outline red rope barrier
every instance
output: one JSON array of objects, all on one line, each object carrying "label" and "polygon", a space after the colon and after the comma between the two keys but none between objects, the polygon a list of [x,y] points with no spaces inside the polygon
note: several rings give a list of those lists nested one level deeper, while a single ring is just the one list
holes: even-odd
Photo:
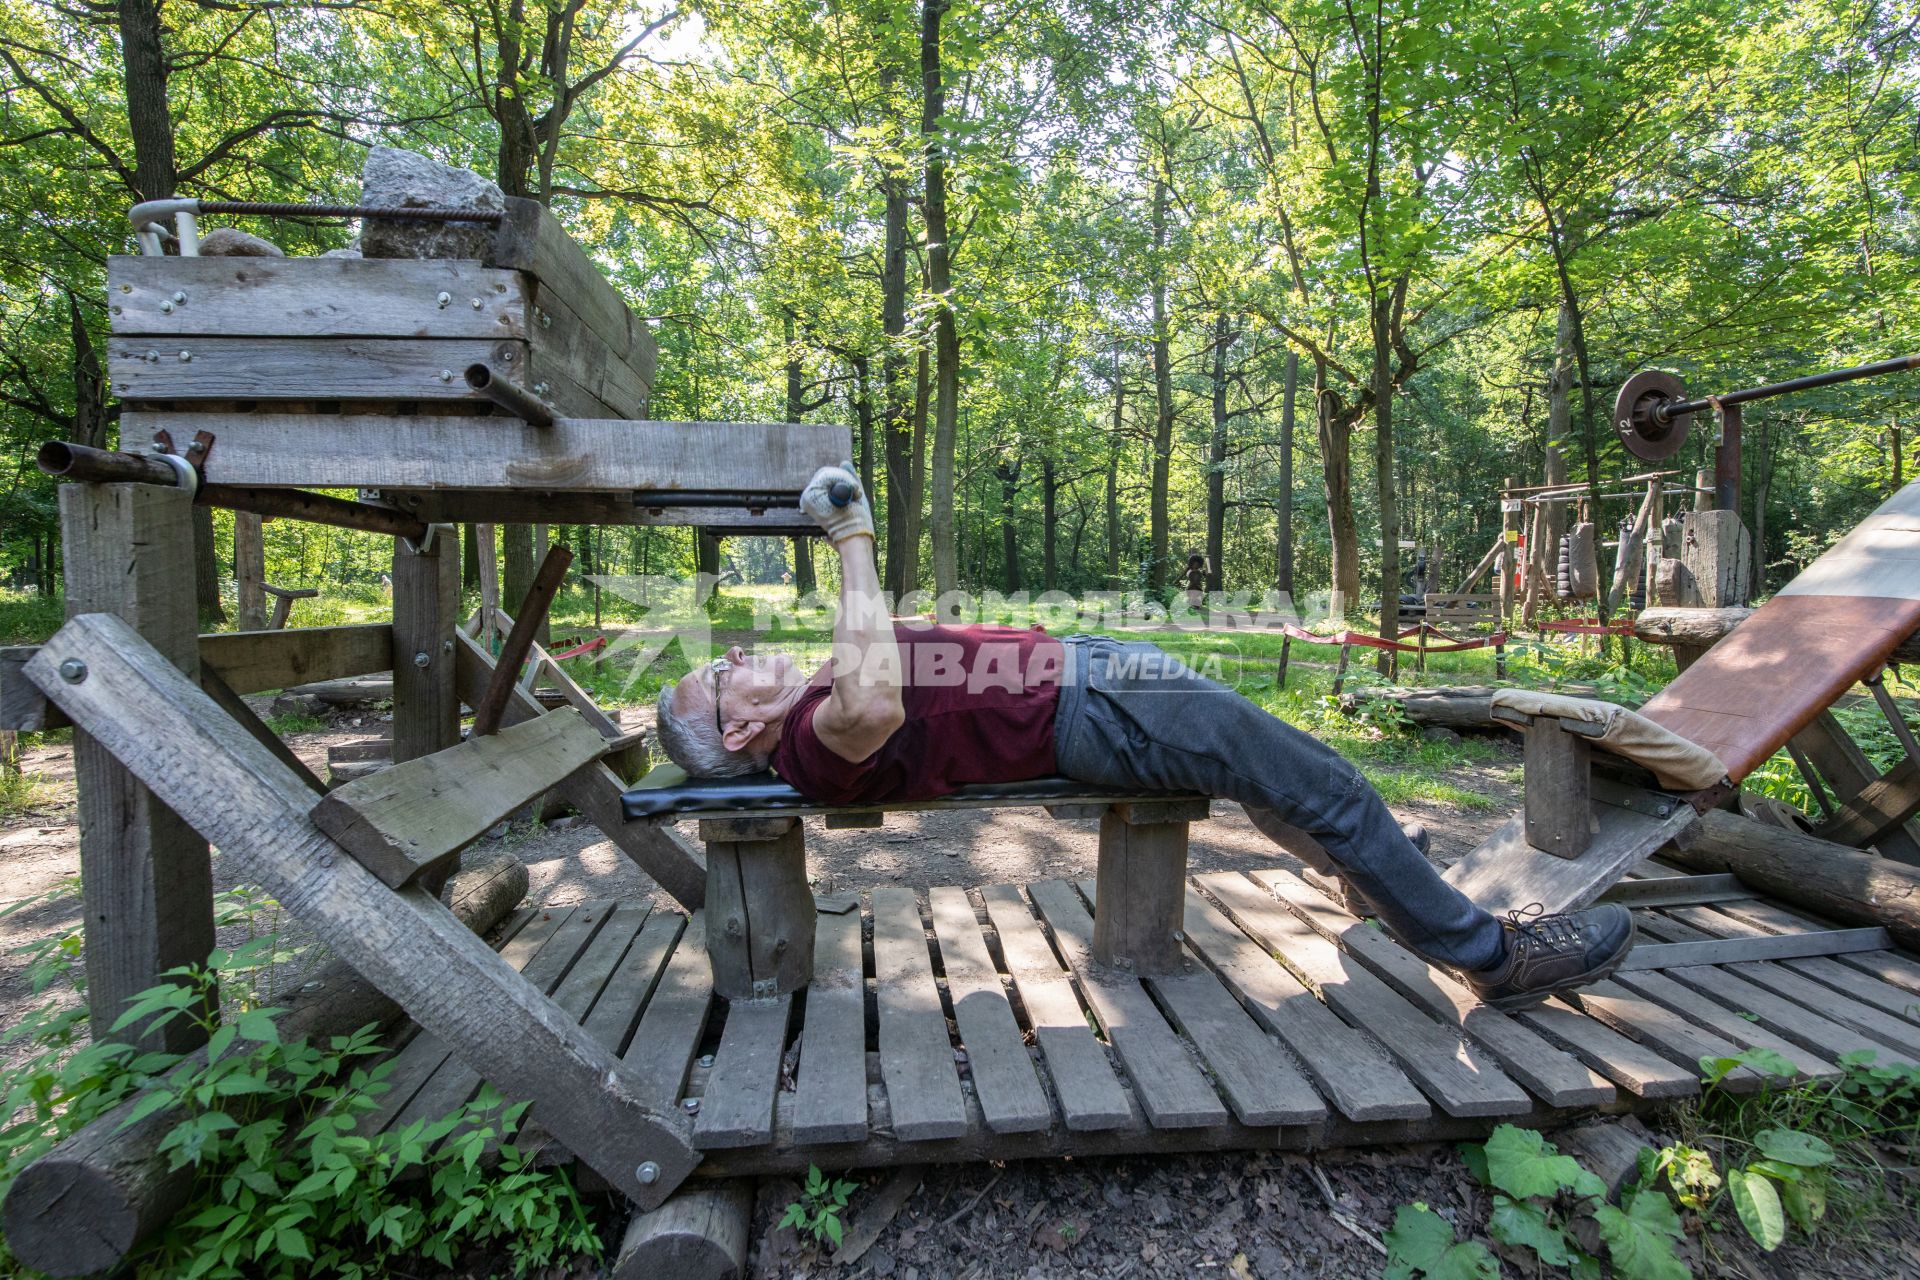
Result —
[{"label": "red rope barrier", "polygon": [[603,635],[560,652],[556,652],[549,655],[553,660],[561,660],[577,656],[601,648],[607,643]]}]

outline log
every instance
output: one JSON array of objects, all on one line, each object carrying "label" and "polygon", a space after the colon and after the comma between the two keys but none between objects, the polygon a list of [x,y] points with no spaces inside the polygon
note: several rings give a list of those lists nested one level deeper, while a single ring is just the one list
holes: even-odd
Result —
[{"label": "log", "polygon": [[1438,726],[1461,732],[1503,732],[1502,727],[1491,720],[1491,698],[1496,689],[1490,686],[1454,686],[1427,688],[1378,688],[1358,690],[1341,697],[1341,709],[1350,714],[1358,710],[1365,700],[1378,699],[1395,703],[1412,723],[1421,727]]},{"label": "log", "polygon": [[610,1272],[614,1280],[652,1280],[656,1277],[671,1277],[675,1280],[727,1280],[743,1272],[754,1202],[754,1184],[751,1178],[732,1178],[683,1189],[654,1211],[636,1214],[630,1222],[618,1258]]},{"label": "log", "polygon": [[[1634,633],[1637,638],[1649,643],[1673,645],[1709,646],[1725,637],[1756,610],[1743,606],[1728,606],[1717,608],[1652,608],[1642,611],[1635,620]],[[1889,660],[1892,664],[1920,663],[1920,632],[1916,632],[1898,645]]]},{"label": "log", "polygon": [[[140,1099],[136,1096],[63,1141],[21,1172],[0,1209],[0,1219],[10,1248],[28,1266],[59,1276],[85,1275],[111,1268],[179,1210],[191,1192],[196,1170],[171,1171],[158,1146],[182,1115],[169,1107],[120,1128]],[[399,1007],[337,956],[324,964],[302,988],[277,1023],[283,1040],[346,1035],[371,1022],[384,1027],[399,1017]],[[489,933],[525,896],[529,884],[527,867],[511,854],[493,852],[451,877],[446,890],[452,912],[477,934]],[[204,1049],[189,1059],[187,1070],[205,1066]]]},{"label": "log", "polygon": [[1733,873],[1756,890],[1780,897],[1789,904],[1848,924],[1884,926],[1906,948],[1920,947],[1920,869],[1715,809],[1703,814],[1690,843],[1665,847],[1660,855],[1698,872]]}]

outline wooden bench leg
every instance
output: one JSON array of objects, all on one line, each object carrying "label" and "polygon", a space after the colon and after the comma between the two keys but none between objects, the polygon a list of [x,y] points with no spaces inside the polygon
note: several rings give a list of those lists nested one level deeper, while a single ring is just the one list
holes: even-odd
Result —
[{"label": "wooden bench leg", "polygon": [[806,875],[804,829],[797,818],[702,819],[701,836],[707,847],[707,943],[715,992],[730,1000],[763,999],[786,995],[804,988],[812,979],[816,908]]},{"label": "wooden bench leg", "polygon": [[1562,722],[1554,716],[1535,716],[1525,735],[1524,762],[1526,840],[1533,847],[1563,858],[1576,858],[1586,851],[1592,843],[1594,822],[1591,795],[1591,753],[1587,738],[1562,727]]},{"label": "wooden bench leg", "polygon": [[1112,805],[1101,819],[1092,953],[1097,962],[1144,976],[1177,972],[1182,968],[1184,896],[1189,822],[1206,818],[1209,808],[1205,800]]}]

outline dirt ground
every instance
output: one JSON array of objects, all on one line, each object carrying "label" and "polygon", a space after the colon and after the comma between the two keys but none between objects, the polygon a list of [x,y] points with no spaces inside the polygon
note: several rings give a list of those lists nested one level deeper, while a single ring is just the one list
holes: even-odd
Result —
[{"label": "dirt ground", "polygon": [[[1449,1147],[1401,1147],[1300,1156],[1266,1153],[932,1167],[862,1177],[846,1216],[849,1232],[871,1241],[851,1264],[823,1258],[774,1225],[799,1188],[778,1179],[761,1185],[749,1269],[756,1276],[872,1276],[890,1280],[987,1280],[1002,1277],[1220,1276],[1241,1279],[1378,1276],[1386,1259],[1378,1241],[1399,1205],[1422,1201],[1480,1240],[1492,1205]],[[1088,873],[1094,863],[1097,823],[1052,821],[1040,810],[991,813],[898,815],[879,830],[832,831],[809,819],[810,870],[823,890],[858,891],[877,886],[983,885]],[[1920,1231],[1909,1207],[1868,1231],[1841,1231],[1764,1256],[1724,1236],[1694,1250],[1697,1274],[1753,1277],[1920,1277]],[[507,847],[530,867],[532,903],[665,895],[590,825],[564,818],[548,827],[513,829],[482,848]],[[52,890],[79,870],[69,748],[38,747],[22,763],[61,793],[54,804],[0,823],[0,907]],[[1496,809],[1468,814],[1437,804],[1397,806],[1399,817],[1427,825],[1438,862],[1463,856],[1519,803],[1519,788],[1507,780],[1520,755],[1465,768],[1455,782],[1499,799]],[[0,918],[0,1024],[10,1024],[35,1003],[18,948],[76,923],[79,903],[69,897]],[[1199,871],[1268,866],[1275,853],[1235,806],[1220,804],[1212,821],[1194,828],[1190,864]],[[336,714],[324,732],[295,735],[289,745],[324,777],[327,746],[384,732],[378,712]],[[607,1249],[617,1249],[621,1224],[606,1222]],[[215,857],[216,888],[231,888],[231,877]],[[6,1046],[0,1070],[20,1060],[18,1046]],[[1533,1274],[1509,1259],[1506,1275]]]}]

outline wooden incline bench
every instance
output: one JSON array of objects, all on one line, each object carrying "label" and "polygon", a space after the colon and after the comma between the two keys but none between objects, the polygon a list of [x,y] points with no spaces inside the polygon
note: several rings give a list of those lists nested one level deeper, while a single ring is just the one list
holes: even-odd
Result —
[{"label": "wooden incline bench", "polygon": [[[1548,912],[1570,910],[1594,900],[1627,871],[1671,841],[1685,842],[1700,813],[1724,801],[1740,781],[1783,746],[1831,721],[1828,708],[1858,681],[1867,680],[1885,705],[1890,705],[1876,676],[1897,647],[1920,628],[1920,481],[1901,490],[1634,715],[1606,704],[1505,691],[1494,699],[1494,718],[1527,730],[1526,808],[1447,873],[1448,880],[1491,911],[1519,910],[1537,902]],[[1882,779],[1868,779],[1852,805],[1816,833],[1838,842],[1864,844],[1882,833],[1892,838],[1920,806],[1920,759],[1911,758]],[[1632,725],[1639,751],[1672,756],[1692,748],[1708,751],[1726,771],[1716,786],[1698,769],[1686,780],[1651,778],[1644,760],[1598,740],[1602,721]]]}]

